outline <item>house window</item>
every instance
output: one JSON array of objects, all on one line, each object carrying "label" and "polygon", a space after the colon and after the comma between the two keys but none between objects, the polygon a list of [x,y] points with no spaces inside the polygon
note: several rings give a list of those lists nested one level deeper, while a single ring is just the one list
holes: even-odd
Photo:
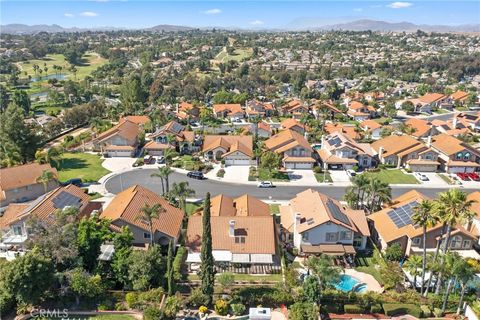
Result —
[{"label": "house window", "polygon": [[340,234],[340,240],[351,240],[352,238],[352,232],[350,231],[341,231]]},{"label": "house window", "polygon": [[15,235],[22,235],[22,227],[20,226],[13,226],[13,231]]},{"label": "house window", "polygon": [[462,240],[462,239],[459,235],[453,237],[450,245],[451,248],[460,248]]},{"label": "house window", "polygon": [[419,245],[420,243],[420,238],[416,237],[418,238],[413,238],[412,240],[412,244],[415,245]]},{"label": "house window", "polygon": [[245,237],[235,237],[235,243],[238,244],[244,244],[245,242]]},{"label": "house window", "polygon": [[327,233],[326,234],[326,241],[328,242],[332,242],[337,241],[337,233],[331,232]]},{"label": "house window", "polygon": [[309,234],[310,233],[306,232],[302,234],[302,240],[307,241],[308,241],[309,235]]},{"label": "house window", "polygon": [[431,154],[427,154],[425,157],[426,160],[432,160],[432,155]]},{"label": "house window", "polygon": [[463,154],[464,153],[460,152],[456,154],[456,160],[461,160],[463,155]]},{"label": "house window", "polygon": [[467,151],[464,155],[464,160],[466,161],[470,160],[470,158],[471,154],[468,152]]},{"label": "house window", "polygon": [[147,232],[144,232],[143,235],[144,239],[151,239],[151,234]]},{"label": "house window", "polygon": [[31,185],[29,185],[25,188],[29,191],[33,189],[33,186]]},{"label": "house window", "polygon": [[470,248],[471,246],[471,241],[469,240],[463,240],[462,247],[463,248]]}]

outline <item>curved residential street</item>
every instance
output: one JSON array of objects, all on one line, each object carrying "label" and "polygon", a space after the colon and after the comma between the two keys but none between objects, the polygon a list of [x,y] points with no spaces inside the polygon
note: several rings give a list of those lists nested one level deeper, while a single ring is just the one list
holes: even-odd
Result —
[{"label": "curved residential street", "polygon": [[[306,186],[287,186],[283,185],[270,189],[262,189],[258,188],[254,185],[232,183],[210,180],[198,180],[187,178],[185,174],[173,172],[170,177],[170,184],[182,181],[188,181],[190,186],[196,191],[195,198],[203,198],[206,192],[210,192],[213,196],[222,193],[229,196],[236,197],[247,193],[263,200],[288,200],[294,197],[298,193],[310,187]],[[133,185],[141,185],[158,193],[161,193],[161,187],[159,178],[149,176],[158,169],[148,169],[144,168],[120,173],[108,179],[105,183],[105,188],[111,193],[115,194]],[[420,187],[416,188],[409,185],[404,187],[398,186],[392,186],[392,196],[396,197],[410,190],[415,189],[430,197],[436,197],[437,193],[449,189],[450,187],[439,188],[425,187]],[[345,192],[346,186],[320,185],[312,188],[327,195],[336,199],[341,200]],[[475,191],[475,189],[461,188],[469,193]]]}]

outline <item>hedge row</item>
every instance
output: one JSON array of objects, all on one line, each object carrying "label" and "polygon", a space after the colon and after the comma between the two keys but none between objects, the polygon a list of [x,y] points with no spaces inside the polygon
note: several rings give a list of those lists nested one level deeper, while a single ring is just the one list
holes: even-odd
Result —
[{"label": "hedge row", "polygon": [[422,318],[423,314],[422,310],[419,306],[412,304],[406,304],[388,303],[384,303],[383,306],[384,311],[387,316],[393,316],[400,315],[409,314],[418,318]]}]

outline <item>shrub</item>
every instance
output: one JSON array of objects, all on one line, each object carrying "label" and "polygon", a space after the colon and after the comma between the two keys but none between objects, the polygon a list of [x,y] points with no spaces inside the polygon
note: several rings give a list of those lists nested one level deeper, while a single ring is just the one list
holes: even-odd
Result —
[{"label": "shrub", "polygon": [[322,173],[322,168],[319,166],[315,166],[313,169],[314,173]]},{"label": "shrub", "polygon": [[237,316],[240,316],[244,314],[246,310],[246,306],[240,303],[238,304],[233,304],[230,306],[233,314]]},{"label": "shrub", "polygon": [[174,259],[173,264],[174,280],[178,281],[182,279],[182,266],[184,262],[187,252],[185,247],[184,246],[180,246],[177,250],[177,252]]},{"label": "shrub", "polygon": [[412,173],[412,169],[408,168],[403,169],[408,173]]},{"label": "shrub", "polygon": [[364,313],[364,308],[358,305],[352,304],[346,304],[345,303],[344,308],[345,313],[355,314],[359,314]]},{"label": "shrub", "polygon": [[126,306],[121,302],[117,302],[115,305],[115,310],[118,311],[123,311],[127,310]]},{"label": "shrub", "polygon": [[321,308],[322,313],[333,313],[338,314],[339,312],[339,307],[341,307],[341,305],[329,303],[324,305],[322,303]]},{"label": "shrub", "polygon": [[383,309],[381,305],[382,304],[375,304],[371,306],[370,311],[372,313],[383,313]]},{"label": "shrub", "polygon": [[439,308],[434,308],[433,311],[434,316],[438,318],[443,316],[443,313],[441,309]]},{"label": "shrub", "polygon": [[215,312],[220,315],[223,316],[227,315],[228,311],[228,304],[225,300],[221,299],[220,299],[216,301],[214,307]]},{"label": "shrub", "polygon": [[403,256],[403,252],[401,247],[400,244],[396,243],[395,243],[392,245],[387,247],[387,248],[385,251],[385,258],[390,261],[399,261],[401,260]]},{"label": "shrub", "polygon": [[190,293],[188,301],[189,304],[194,307],[198,307],[206,303],[206,298],[203,294],[201,290],[201,288],[194,288]]},{"label": "shrub", "polygon": [[156,320],[161,319],[163,318],[163,314],[161,310],[160,309],[156,307],[151,306],[147,308],[146,308],[144,312],[144,320]]},{"label": "shrub", "polygon": [[432,313],[429,306],[425,305],[421,305],[420,307],[423,313],[423,316],[426,317],[431,317],[432,315]]},{"label": "shrub", "polygon": [[383,305],[383,309],[384,309],[386,315],[389,316],[403,315],[407,314],[420,318],[422,317],[422,309],[418,306],[414,304],[403,304],[389,303]]},{"label": "shrub", "polygon": [[353,171],[358,172],[359,168],[357,165],[354,165],[352,168]]},{"label": "shrub", "polygon": [[219,275],[217,279],[218,282],[224,289],[230,287],[234,284],[235,281],[234,276],[232,273],[228,272],[224,272]]},{"label": "shrub", "polygon": [[223,178],[225,174],[225,170],[224,169],[220,169],[220,171],[219,169],[216,175],[218,177]]},{"label": "shrub", "polygon": [[203,305],[199,307],[199,312],[204,314],[208,312],[208,308],[205,306]]},{"label": "shrub", "polygon": [[133,309],[138,307],[138,300],[139,298],[137,293],[135,292],[129,292],[125,295],[125,299],[129,308]]}]

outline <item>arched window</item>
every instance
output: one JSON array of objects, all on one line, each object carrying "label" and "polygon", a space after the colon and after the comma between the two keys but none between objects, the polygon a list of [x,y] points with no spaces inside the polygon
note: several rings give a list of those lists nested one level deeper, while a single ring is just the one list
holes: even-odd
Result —
[{"label": "arched window", "polygon": [[451,248],[460,248],[461,246],[462,240],[461,236],[457,235],[453,237],[452,236],[451,245],[450,243]]},{"label": "arched window", "polygon": [[456,158],[457,160],[461,160],[463,155],[462,152],[460,152],[456,154]]},{"label": "arched window", "polygon": [[464,160],[469,161],[467,160],[471,160],[470,159],[471,154],[468,152],[467,151],[464,155]]}]

